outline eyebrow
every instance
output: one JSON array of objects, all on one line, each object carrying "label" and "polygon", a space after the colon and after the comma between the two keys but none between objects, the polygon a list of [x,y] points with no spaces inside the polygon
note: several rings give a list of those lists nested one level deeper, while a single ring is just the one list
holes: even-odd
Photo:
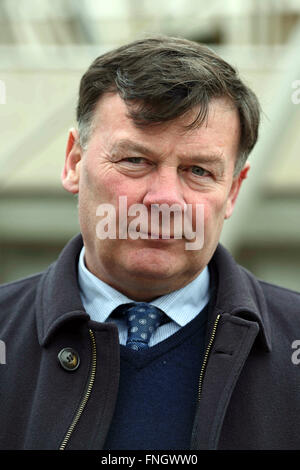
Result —
[{"label": "eyebrow", "polygon": [[[114,144],[111,149],[112,154],[120,152],[133,152],[141,154],[145,156],[158,157],[159,153],[155,152],[154,150],[150,149],[142,144],[128,139],[121,139]],[[191,160],[191,163],[208,164],[213,165],[218,171],[222,176],[225,170],[223,154],[215,153],[211,155],[206,154],[202,156],[198,154],[196,155],[191,155],[185,158]]]},{"label": "eyebrow", "polygon": [[112,146],[111,152],[114,153],[121,151],[129,151],[139,153],[145,155],[156,157],[158,156],[158,154],[152,150],[148,148],[142,144],[135,142],[134,142],[129,139],[121,139]]}]

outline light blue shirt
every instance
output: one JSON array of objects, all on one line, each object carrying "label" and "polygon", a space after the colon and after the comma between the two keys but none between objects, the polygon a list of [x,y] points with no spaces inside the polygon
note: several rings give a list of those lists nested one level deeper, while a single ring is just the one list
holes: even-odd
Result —
[{"label": "light blue shirt", "polygon": [[[152,335],[149,342],[149,347],[153,346],[167,338],[176,332],[196,317],[199,313],[207,304],[210,298],[210,289],[209,291],[210,277],[208,267],[206,267],[194,280],[182,288],[160,297],[150,302],[153,305],[164,311],[171,321],[160,326],[157,329]],[[107,322],[114,321],[118,327],[120,344],[126,345],[127,335],[127,330],[126,319],[118,318],[111,318],[110,315],[115,308],[124,303],[134,302],[134,301],[101,280],[90,272],[86,267],[84,258],[85,248],[83,247],[80,253],[78,271],[78,278],[81,300],[86,311],[92,320],[99,322]]]}]

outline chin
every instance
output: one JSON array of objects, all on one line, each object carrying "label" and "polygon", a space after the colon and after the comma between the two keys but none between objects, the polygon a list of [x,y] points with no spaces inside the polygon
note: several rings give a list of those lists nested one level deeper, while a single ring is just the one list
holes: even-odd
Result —
[{"label": "chin", "polygon": [[167,279],[171,278],[179,273],[179,267],[171,263],[162,262],[156,263],[153,259],[147,263],[141,261],[143,260],[138,260],[134,263],[132,262],[125,267],[125,269],[129,276],[131,276],[139,280],[144,279],[160,280]]}]

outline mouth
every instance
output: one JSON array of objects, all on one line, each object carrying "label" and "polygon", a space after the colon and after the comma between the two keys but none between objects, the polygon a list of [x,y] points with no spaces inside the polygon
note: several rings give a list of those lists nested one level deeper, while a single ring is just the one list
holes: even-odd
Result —
[{"label": "mouth", "polygon": [[163,237],[163,234],[159,233],[146,233],[140,232],[143,238],[148,240],[155,241],[164,241],[175,240],[177,239],[173,236],[175,235],[169,235],[165,237]]},{"label": "mouth", "polygon": [[168,242],[177,240],[178,241],[183,238],[182,233],[180,237],[179,237],[174,233],[152,232],[148,232],[140,230],[141,231],[134,231],[128,230],[128,237],[134,240],[144,240],[154,242]]}]

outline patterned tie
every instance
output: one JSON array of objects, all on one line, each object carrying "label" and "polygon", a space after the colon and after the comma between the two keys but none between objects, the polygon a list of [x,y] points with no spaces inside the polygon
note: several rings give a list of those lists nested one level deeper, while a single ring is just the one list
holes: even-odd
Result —
[{"label": "patterned tie", "polygon": [[149,341],[152,334],[162,321],[165,314],[159,308],[144,302],[138,302],[140,303],[130,304],[126,306],[122,313],[127,316],[128,336],[126,346],[137,351],[143,349],[147,349],[149,346]]}]

